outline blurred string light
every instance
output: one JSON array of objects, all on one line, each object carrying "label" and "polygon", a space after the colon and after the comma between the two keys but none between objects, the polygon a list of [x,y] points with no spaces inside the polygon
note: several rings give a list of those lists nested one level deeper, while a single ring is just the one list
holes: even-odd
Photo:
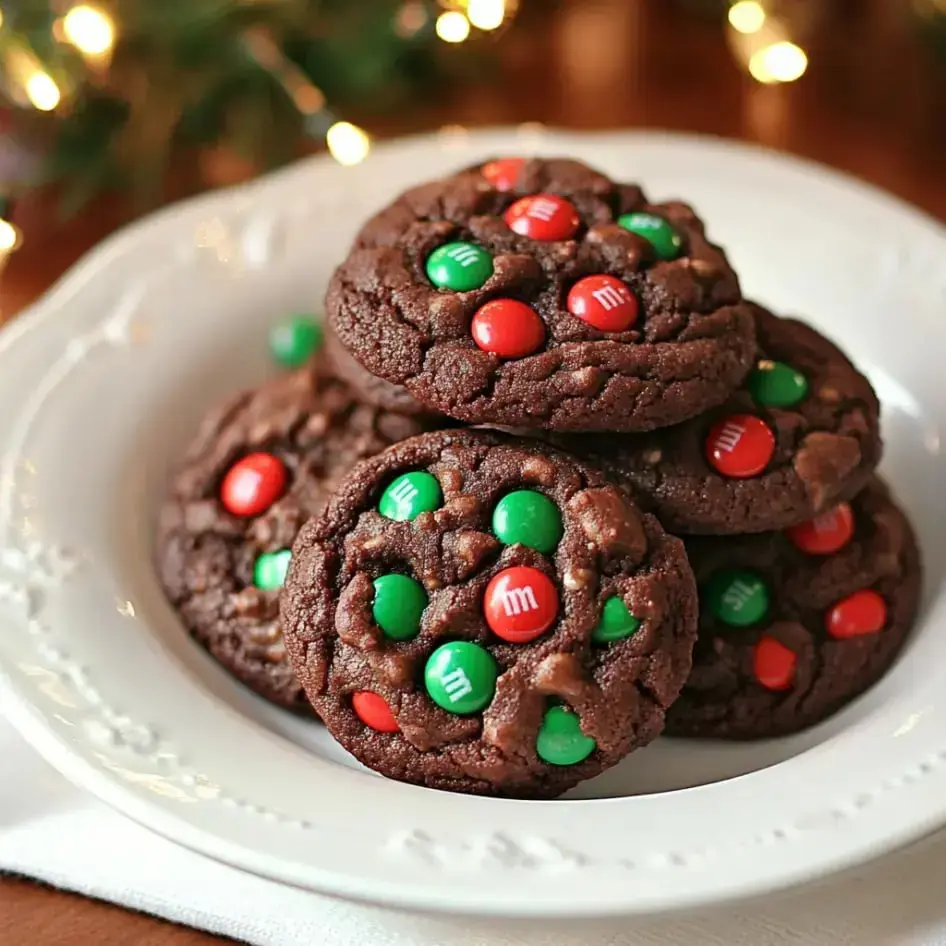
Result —
[{"label": "blurred string light", "polygon": [[808,66],[808,58],[804,49],[793,40],[788,23],[780,14],[776,0],[737,0],[731,4],[728,13],[728,40],[737,58],[757,82],[767,85],[792,82],[804,76]]},{"label": "blurred string light", "polygon": [[506,15],[506,5],[505,0],[469,0],[466,11],[466,17],[473,26],[484,31],[490,31],[498,29],[503,23]]},{"label": "blurred string light", "polygon": [[789,41],[782,41],[762,48],[754,53],[749,60],[748,69],[753,78],[764,84],[785,83],[797,80],[805,73],[808,63],[807,55],[800,47]]},{"label": "blurred string light", "polygon": [[97,7],[85,3],[72,7],[62,19],[62,31],[64,38],[84,54],[91,57],[101,57],[111,52],[115,39],[115,26],[110,17]]},{"label": "blurred string light", "polygon": [[438,37],[445,42],[455,44],[464,42],[470,34],[470,22],[464,13],[456,10],[449,10],[440,14],[436,21],[435,27]]},{"label": "blurred string light", "polygon": [[0,257],[11,252],[17,248],[20,242],[20,233],[17,227],[9,221],[4,218],[0,218]]},{"label": "blurred string light", "polygon": [[244,37],[245,47],[250,56],[279,83],[299,111],[307,120],[307,127],[313,130],[324,129],[326,145],[331,156],[340,164],[350,166],[360,163],[369,155],[371,142],[366,132],[350,122],[336,121],[327,108],[324,95],[295,64],[288,60],[277,43],[265,31],[251,30]]},{"label": "blurred string light", "polygon": [[518,7],[518,0],[438,0],[443,10],[436,19],[435,30],[438,37],[446,43],[456,44],[463,43],[471,36],[471,27],[486,32],[497,30],[514,17]]},{"label": "blurred string light", "polygon": [[367,134],[360,128],[346,121],[338,121],[331,125],[326,134],[326,140],[328,149],[333,158],[339,163],[346,166],[356,165],[366,158],[370,150],[370,140]]},{"label": "blurred string light", "polygon": [[0,270],[5,263],[7,258],[21,244],[21,231],[8,219],[10,203],[0,195]]},{"label": "blurred string light", "polygon": [[759,31],[766,22],[766,13],[764,7],[756,0],[738,0],[731,7],[728,14],[728,20],[733,29],[744,34],[751,34]]},{"label": "blurred string light", "polygon": [[55,81],[46,73],[39,68],[28,76],[24,84],[24,90],[31,104],[38,110],[47,112],[55,110],[61,100],[61,92]]},{"label": "blurred string light", "polygon": [[10,97],[19,104],[32,106],[41,111],[53,111],[62,99],[62,94],[56,82],[44,69],[28,45],[12,44],[3,51],[3,69]]}]

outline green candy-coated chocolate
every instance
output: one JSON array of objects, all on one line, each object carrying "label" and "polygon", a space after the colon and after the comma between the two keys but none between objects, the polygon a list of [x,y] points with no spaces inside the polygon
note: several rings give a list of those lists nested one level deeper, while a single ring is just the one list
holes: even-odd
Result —
[{"label": "green candy-coated chocolate", "polygon": [[643,212],[634,212],[621,215],[617,221],[619,226],[644,238],[652,245],[659,260],[665,261],[674,259],[679,255],[683,245],[682,238],[673,226],[666,220],[656,215]]},{"label": "green candy-coated chocolate", "polygon": [[759,362],[750,374],[747,382],[750,393],[757,404],[764,407],[784,408],[792,406],[804,400],[808,392],[808,382],[804,375],[783,362],[764,360]]},{"label": "green candy-coated chocolate", "polygon": [[375,593],[372,609],[373,618],[387,637],[396,640],[408,640],[413,638],[419,633],[422,614],[428,603],[428,597],[422,585],[413,578],[400,574],[393,573],[378,577],[373,583]]},{"label": "green candy-coated chocolate", "polygon": [[461,292],[471,291],[481,287],[493,275],[493,260],[489,252],[476,244],[465,242],[452,242],[439,247],[432,252],[426,261],[426,271],[429,279],[436,287]]},{"label": "green candy-coated chocolate", "polygon": [[579,717],[568,708],[561,706],[552,706],[546,712],[536,740],[536,750],[539,757],[549,764],[560,766],[568,766],[576,764],[587,758],[596,749],[596,741],[581,731]]},{"label": "green candy-coated chocolate", "polygon": [[767,614],[769,607],[769,591],[761,577],[755,572],[745,569],[731,569],[718,572],[712,576],[706,587],[704,594],[704,603],[717,618],[724,623],[734,627],[746,627],[760,622]]},{"label": "green candy-coated chocolate", "polygon": [[426,689],[431,698],[437,705],[450,712],[459,715],[475,713],[485,708],[492,701],[498,672],[496,662],[486,650],[477,644],[461,641],[453,641],[440,646],[430,656],[425,666],[424,677]]},{"label": "green candy-coated chocolate", "polygon": [[553,553],[563,534],[562,518],[558,507],[543,494],[533,490],[518,490],[505,495],[496,506],[492,520],[492,528],[497,537],[506,545],[521,544],[545,554]]},{"label": "green candy-coated chocolate", "polygon": [[272,327],[269,338],[270,351],[275,361],[283,367],[294,368],[302,366],[321,346],[323,333],[320,323],[310,315],[294,315]]},{"label": "green candy-coated chocolate", "polygon": [[397,477],[385,490],[380,500],[378,508],[381,515],[395,521],[412,521],[423,512],[432,511],[440,507],[443,499],[440,485],[434,476],[425,472],[410,472]]},{"label": "green candy-coated chocolate", "polygon": [[631,614],[622,598],[615,596],[608,599],[603,606],[601,618],[592,635],[593,642],[602,643],[608,643],[628,637],[635,633],[641,625],[640,620]]},{"label": "green candy-coated chocolate", "polygon": [[267,591],[277,590],[283,586],[291,558],[291,551],[286,549],[271,553],[266,553],[259,556],[254,565],[254,584],[262,590]]}]

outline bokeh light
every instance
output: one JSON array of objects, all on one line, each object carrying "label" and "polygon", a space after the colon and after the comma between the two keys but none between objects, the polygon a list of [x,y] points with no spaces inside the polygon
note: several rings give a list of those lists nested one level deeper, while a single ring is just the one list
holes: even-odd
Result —
[{"label": "bokeh light", "polygon": [[4,219],[0,218],[0,253],[7,253],[12,251],[18,246],[20,239],[20,234],[18,229],[11,223]]},{"label": "bokeh light", "polygon": [[470,22],[464,14],[458,11],[447,11],[440,14],[436,22],[436,32],[439,38],[448,43],[461,43],[466,40],[470,32]]},{"label": "bokeh light", "polygon": [[370,150],[370,138],[362,129],[348,122],[339,121],[333,124],[326,133],[326,140],[328,149],[333,158],[339,163],[346,166],[356,165],[366,158]]},{"label": "bokeh light", "polygon": [[731,26],[740,33],[749,34],[755,33],[761,30],[766,21],[766,13],[762,5],[756,0],[738,0],[730,9],[728,13],[728,19]]},{"label": "bokeh light", "polygon": [[42,111],[51,111],[55,109],[61,100],[61,93],[56,83],[47,73],[37,70],[28,77],[25,84],[25,92],[30,101],[35,108]]},{"label": "bokeh light", "polygon": [[504,21],[506,12],[505,0],[469,0],[466,13],[466,17],[473,26],[484,31],[490,31],[499,28]]},{"label": "bokeh light", "polygon": [[753,78],[765,84],[794,82],[805,73],[808,63],[807,55],[800,47],[790,41],[783,41],[765,47],[755,52],[751,57],[748,65],[749,71]]},{"label": "bokeh light", "polygon": [[63,19],[63,31],[66,39],[82,52],[91,55],[100,55],[109,51],[114,44],[115,30],[112,21],[104,12],[93,6],[82,4],[71,8]]}]

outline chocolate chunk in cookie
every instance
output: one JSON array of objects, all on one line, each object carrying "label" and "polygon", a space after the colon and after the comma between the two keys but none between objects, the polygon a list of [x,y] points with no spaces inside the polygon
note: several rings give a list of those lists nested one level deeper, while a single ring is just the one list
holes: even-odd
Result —
[{"label": "chocolate chunk in cookie", "polygon": [[893,662],[912,625],[918,605],[921,577],[919,553],[909,523],[877,479],[849,503],[841,503],[812,522],[785,531],[747,536],[692,538],[686,545],[701,590],[700,634],[691,676],[668,715],[667,732],[676,735],[750,739],[787,734],[815,724],[841,708],[877,680]]},{"label": "chocolate chunk in cookie", "polygon": [[641,437],[590,438],[568,446],[601,462],[613,476],[630,486],[644,507],[652,510],[669,530],[686,534],[737,534],[781,529],[813,518],[839,501],[850,499],[865,485],[881,458],[882,444],[879,428],[879,404],[869,382],[830,341],[801,321],[779,318],[753,305],[760,351],[756,365],[741,388],[723,405],[681,425]]},{"label": "chocolate chunk in cookie", "polygon": [[273,702],[305,712],[310,708],[287,660],[278,614],[278,594],[289,562],[291,546],[302,523],[321,509],[339,479],[359,460],[422,430],[418,421],[359,404],[349,388],[328,375],[305,369],[282,376],[232,397],[207,416],[172,481],[160,514],[157,559],[159,573],[168,597],[192,635],[234,676]]},{"label": "chocolate chunk in cookie", "polygon": [[612,765],[662,731],[665,712],[688,674],[696,622],[696,591],[681,541],[666,535],[653,517],[639,513],[622,488],[607,483],[600,473],[540,443],[482,431],[457,430],[425,434],[395,446],[354,468],[322,515],[305,526],[298,537],[282,598],[282,614],[288,650],[299,680],[334,737],[363,763],[394,779],[460,792],[517,797],[553,797]]},{"label": "chocolate chunk in cookie", "polygon": [[422,404],[469,423],[575,431],[606,430],[642,431],[678,423],[722,402],[750,370],[755,349],[752,317],[741,300],[738,282],[722,251],[707,240],[700,219],[683,203],[650,204],[636,185],[619,184],[577,161],[535,159],[506,165],[515,169],[497,178],[493,162],[408,191],[364,226],[348,258],[334,275],[327,297],[328,316],[339,341],[368,372],[404,388]]}]

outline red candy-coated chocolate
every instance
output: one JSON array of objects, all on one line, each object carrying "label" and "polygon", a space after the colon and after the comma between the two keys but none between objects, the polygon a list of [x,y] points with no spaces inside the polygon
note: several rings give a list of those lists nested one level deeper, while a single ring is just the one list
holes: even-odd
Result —
[{"label": "red candy-coated chocolate", "polygon": [[767,689],[774,691],[785,691],[793,685],[797,663],[797,655],[791,650],[773,637],[763,636],[755,646],[753,656],[753,672],[758,682]]},{"label": "red candy-coated chocolate", "polygon": [[556,195],[543,193],[520,198],[505,211],[504,219],[507,225],[516,233],[537,241],[560,241],[570,239],[579,228],[581,221],[576,209],[570,202]]},{"label": "red candy-coated chocolate", "polygon": [[545,574],[534,568],[523,566],[516,566],[501,571],[489,582],[485,593],[484,608],[487,624],[497,636],[512,643],[527,643],[540,636],[552,626],[558,614],[558,594],[555,586]]},{"label": "red candy-coated chocolate", "polygon": [[357,691],[352,696],[352,706],[359,719],[368,727],[379,732],[388,733],[399,732],[399,726],[390,708],[384,699],[371,691]]},{"label": "red candy-coated chocolate", "polygon": [[852,538],[854,531],[854,516],[849,504],[843,502],[808,522],[788,529],[786,533],[790,540],[801,550],[811,555],[831,555],[843,548]]},{"label": "red candy-coated chocolate", "polygon": [[710,431],[705,444],[705,454],[711,465],[724,476],[732,478],[748,478],[761,473],[769,463],[775,451],[775,437],[770,428],[758,416],[741,414],[730,416],[719,421]]},{"label": "red candy-coated chocolate", "polygon": [[607,275],[592,275],[579,280],[571,289],[567,298],[567,308],[572,315],[605,332],[622,332],[631,327],[637,319],[639,307],[637,298],[624,282],[615,277]]},{"label": "red candy-coated chocolate", "polygon": [[284,492],[288,478],[285,466],[278,458],[270,454],[261,452],[247,455],[230,468],[223,480],[220,491],[220,498],[227,511],[236,516],[247,517],[259,515],[268,509]]},{"label": "red candy-coated chocolate", "polygon": [[858,636],[877,633],[883,629],[887,618],[887,607],[884,598],[872,589],[862,589],[836,603],[829,611],[826,617],[826,628],[832,637],[843,640]]},{"label": "red candy-coated chocolate", "polygon": [[513,189],[526,159],[513,157],[488,162],[481,169],[482,176],[499,192],[506,192]]},{"label": "red candy-coated chocolate", "polygon": [[483,305],[474,315],[471,326],[472,337],[479,348],[503,358],[519,358],[538,350],[545,340],[545,327],[543,321],[532,307],[520,301],[511,299],[497,299]]}]

